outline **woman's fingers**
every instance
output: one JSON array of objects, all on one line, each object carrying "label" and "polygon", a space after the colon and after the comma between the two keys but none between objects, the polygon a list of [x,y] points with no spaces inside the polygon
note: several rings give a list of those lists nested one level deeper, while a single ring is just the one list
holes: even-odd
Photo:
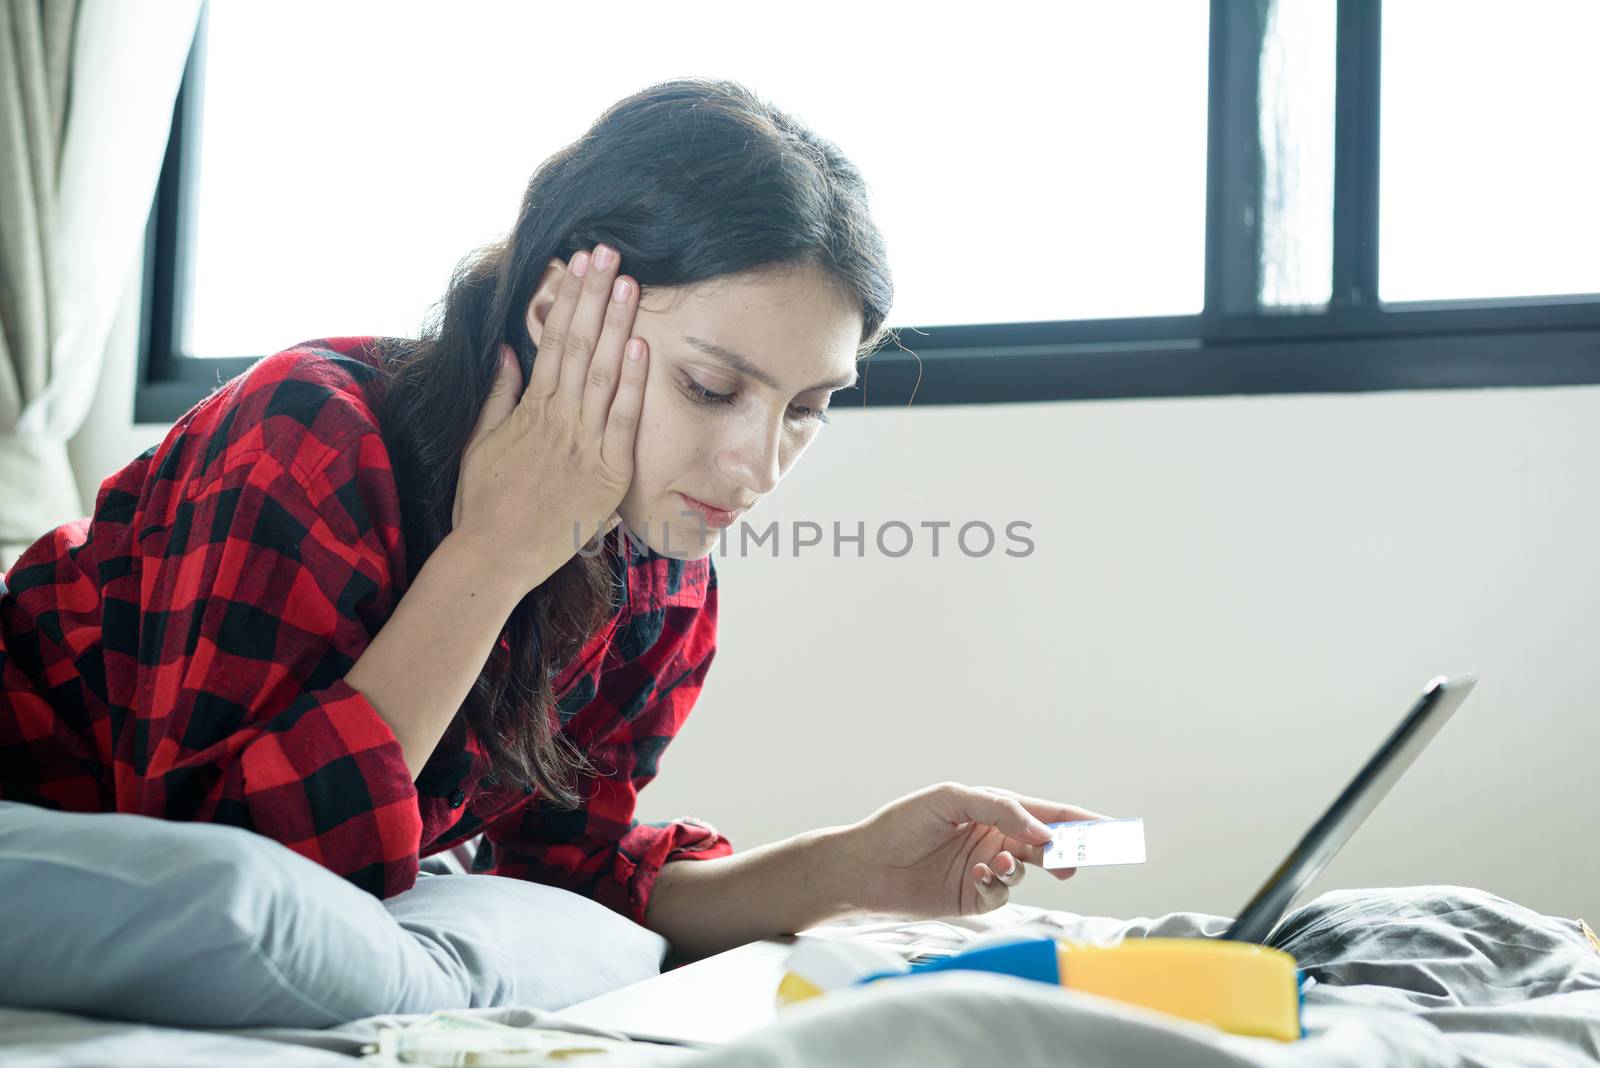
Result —
[{"label": "woman's fingers", "polygon": [[617,252],[602,244],[592,253],[570,321],[565,332],[563,354],[556,396],[557,407],[570,415],[572,425],[578,425],[584,395],[606,321],[614,280],[619,268]]},{"label": "woman's fingers", "polygon": [[[639,294],[638,282],[620,273],[620,257],[616,250],[602,243],[591,252],[575,251],[542,330],[529,393],[552,404],[565,417],[557,421],[582,432],[588,441],[600,441],[605,462],[616,472],[631,472],[634,434],[642,395],[642,380],[637,397],[631,394],[618,403],[619,386],[633,380],[629,376],[643,373],[643,367],[630,369],[624,352],[632,332]],[[621,424],[612,430],[613,416],[621,417]]]},{"label": "woman's fingers", "polygon": [[1005,834],[1022,842],[1039,844],[1049,840],[1050,833],[1039,820],[1029,813],[1017,799],[984,789],[969,787],[956,783],[949,783],[936,795],[946,802],[944,815],[953,822],[974,821],[995,827]]},{"label": "woman's fingers", "polygon": [[603,312],[603,327],[588,371],[586,385],[583,389],[579,422],[592,439],[600,439],[606,426],[624,360],[624,349],[632,333],[638,287],[634,280],[619,274],[612,282],[606,307]]},{"label": "woman's fingers", "polygon": [[1004,788],[987,786],[978,788],[1001,797],[1013,799],[1019,803],[1031,814],[1047,823],[1108,818],[1103,815],[1078,806],[1031,797]]},{"label": "woman's fingers", "polygon": [[1001,851],[990,864],[991,869],[995,872],[997,878],[1009,888],[1014,888],[1024,879],[1026,872],[1025,864],[1009,851]]},{"label": "woman's fingers", "polygon": [[632,476],[635,441],[642,411],[647,373],[646,343],[641,338],[632,338],[625,345],[615,396],[611,401],[602,439],[601,459],[606,466],[621,475]]},{"label": "woman's fingers", "polygon": [[[1009,851],[1025,864],[1043,866],[1045,852],[1049,848],[1048,844],[1042,845],[1035,845],[1021,841],[1017,841],[1008,847]],[[1076,873],[1076,868],[1047,868],[1058,881],[1064,881]]]},{"label": "woman's fingers", "polygon": [[560,379],[567,336],[589,266],[589,253],[580,251],[573,255],[563,274],[556,298],[541,329],[537,356],[534,360],[527,397],[540,400],[555,396]]},{"label": "woman's fingers", "polygon": [[974,866],[972,872],[974,885],[979,899],[979,912],[988,912],[1007,904],[1009,889],[1005,883],[997,877],[993,869],[987,864],[980,862]]},{"label": "woman's fingers", "polygon": [[[1080,807],[1027,796],[1003,788],[984,786],[976,789],[1017,804],[1030,816],[1045,824],[1107,818],[1101,814]],[[1026,863],[1042,865],[1044,853],[1050,843],[1038,843],[1036,839],[1021,835],[1001,827],[1007,833],[1018,840],[1014,852]],[[1076,869],[1057,869],[1052,872],[1058,880],[1069,879]]]}]

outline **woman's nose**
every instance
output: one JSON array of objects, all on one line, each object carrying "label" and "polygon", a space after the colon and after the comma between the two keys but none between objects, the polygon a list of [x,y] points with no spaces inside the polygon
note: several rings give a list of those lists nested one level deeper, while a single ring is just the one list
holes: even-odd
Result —
[{"label": "woman's nose", "polygon": [[746,426],[735,441],[730,442],[723,455],[724,470],[732,477],[752,496],[763,496],[775,488],[781,477],[781,445],[782,425],[772,427],[753,423]]}]

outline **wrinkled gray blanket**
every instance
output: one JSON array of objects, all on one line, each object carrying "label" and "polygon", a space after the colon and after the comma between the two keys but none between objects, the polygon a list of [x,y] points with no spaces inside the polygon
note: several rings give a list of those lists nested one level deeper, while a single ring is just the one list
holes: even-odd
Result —
[{"label": "wrinkled gray blanket", "polygon": [[[1271,942],[1294,955],[1307,975],[1305,1038],[1291,1044],[1241,1037],[1107,1000],[1005,976],[950,972],[853,988],[795,1007],[773,1025],[721,1049],[694,1051],[641,1044],[624,1058],[595,1059],[595,1063],[732,1066],[1049,1064],[1077,1068],[1178,1065],[1199,1068],[1467,1068],[1600,1065],[1600,944],[1579,920],[1543,916],[1485,892],[1455,886],[1330,892],[1292,913]],[[90,1064],[197,1066],[218,1064],[346,1065],[385,1020],[361,1020],[329,1031],[191,1032],[90,1021],[51,1014],[0,1010],[0,1061],[9,1066],[69,1068]],[[1012,931],[1102,942],[1149,936],[1178,937],[1221,933],[1228,919],[1193,913],[1122,920],[1008,906]],[[523,1025],[562,1026],[547,1012],[479,1009],[483,1015]],[[978,938],[997,929],[973,917],[956,928]]]},{"label": "wrinkled gray blanket", "polygon": [[[1600,1064],[1600,944],[1582,921],[1543,916],[1485,892],[1446,887],[1328,894],[1295,914],[1274,936],[1274,943],[1292,954],[1316,983],[1306,994],[1312,1020],[1359,1019],[1360,1009],[1409,1014],[1437,1036],[1434,1056],[1404,1063],[1430,1064]],[[1345,1010],[1345,1016],[1312,1010]]]}]

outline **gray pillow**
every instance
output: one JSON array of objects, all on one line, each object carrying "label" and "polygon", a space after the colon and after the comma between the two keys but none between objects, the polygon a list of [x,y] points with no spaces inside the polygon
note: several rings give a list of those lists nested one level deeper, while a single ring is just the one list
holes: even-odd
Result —
[{"label": "gray pillow", "polygon": [[554,1010],[659,973],[668,947],[666,940],[590,899],[558,888],[485,875],[424,875],[413,889],[382,903],[321,866],[264,836],[229,826],[175,822],[135,815],[66,813],[0,800],[0,897],[8,917],[0,926],[0,1004],[184,1026],[215,1027],[284,1026],[323,1027],[371,1015],[510,1005]]}]

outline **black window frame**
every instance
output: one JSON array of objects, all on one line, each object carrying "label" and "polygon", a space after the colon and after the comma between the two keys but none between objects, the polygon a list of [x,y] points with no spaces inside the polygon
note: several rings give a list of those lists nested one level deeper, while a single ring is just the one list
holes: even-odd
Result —
[{"label": "black window frame", "polygon": [[[888,344],[864,365],[861,386],[835,395],[834,406],[953,404],[1130,398],[1574,385],[1600,383],[1600,294],[1384,304],[1378,300],[1378,229],[1381,0],[1337,0],[1332,296],[1325,310],[1272,310],[1259,307],[1259,55],[1269,0],[1213,0],[1210,10],[1204,309],[1197,315],[897,328],[907,352]],[[204,358],[185,355],[174,345],[190,268],[183,253],[193,218],[195,155],[205,58],[206,14],[204,6],[177,103],[147,240],[145,300],[135,421],[169,421],[258,358]]]}]

